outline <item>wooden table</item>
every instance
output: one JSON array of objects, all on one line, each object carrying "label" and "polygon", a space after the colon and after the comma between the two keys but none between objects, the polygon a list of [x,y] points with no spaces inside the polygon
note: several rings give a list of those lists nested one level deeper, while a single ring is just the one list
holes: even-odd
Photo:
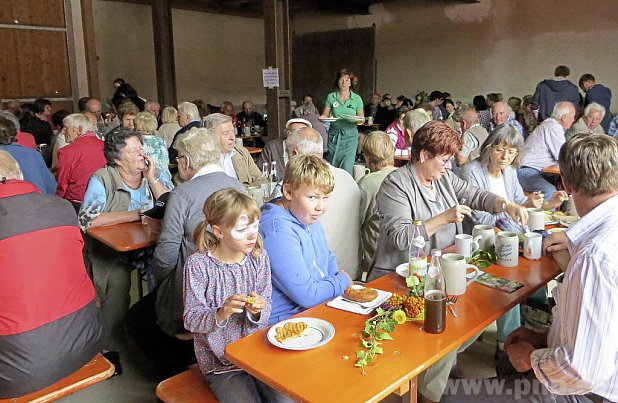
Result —
[{"label": "wooden table", "polygon": [[[144,224],[137,222],[123,223],[90,228],[86,231],[88,235],[115,250],[119,252],[128,252],[156,245],[161,228],[161,221],[144,217]],[[148,274],[140,271],[138,274],[138,289],[139,297],[143,298],[144,294],[142,281]]]},{"label": "wooden table", "polygon": [[555,174],[560,175],[560,169],[558,164],[556,164],[542,169],[543,174],[544,173]]},{"label": "wooden table", "polygon": [[[362,376],[359,368],[354,367],[355,352],[358,348],[358,337],[368,317],[328,307],[323,303],[298,315],[325,319],[334,325],[337,333],[329,343],[319,348],[302,352],[282,350],[270,344],[265,337],[265,329],[227,346],[225,355],[228,359],[259,379],[296,400],[316,402],[325,401],[378,401],[393,392],[402,395],[410,389],[410,400],[416,402],[416,377],[432,364],[484,329],[503,314],[560,273],[560,269],[552,259],[545,257],[537,261],[531,261],[520,257],[518,268],[505,268],[494,265],[484,271],[520,282],[526,285],[514,293],[509,294],[474,283],[464,295],[460,296],[455,307],[459,317],[455,319],[448,313],[446,331],[438,336],[422,332],[420,322],[409,322],[396,328],[392,334],[394,340],[383,343],[384,354],[377,357],[376,361],[367,367],[367,376]],[[393,273],[369,283],[371,287],[394,292],[407,293],[404,279]]]},{"label": "wooden table", "polygon": [[161,224],[159,220],[145,218],[146,225],[139,222],[134,222],[95,227],[87,229],[87,234],[118,252],[127,252],[155,245],[157,241]]},{"label": "wooden table", "polygon": [[249,152],[250,154],[255,155],[253,154],[258,154],[262,152],[262,148],[254,147],[245,147]]}]

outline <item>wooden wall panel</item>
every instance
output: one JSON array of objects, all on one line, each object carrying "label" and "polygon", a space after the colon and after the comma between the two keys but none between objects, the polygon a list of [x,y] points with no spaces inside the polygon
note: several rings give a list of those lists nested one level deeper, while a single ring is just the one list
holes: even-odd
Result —
[{"label": "wooden wall panel", "polygon": [[4,45],[3,49],[11,51],[6,54],[13,54],[13,58],[0,58],[0,98],[18,98],[45,97],[49,98],[72,97],[71,88],[66,37],[66,33],[61,31],[48,31],[13,29],[1,29],[0,42]]},{"label": "wooden wall panel", "polygon": [[53,27],[65,27],[64,4],[63,0],[0,0],[0,23],[14,24],[16,20],[22,25],[31,25]]},{"label": "wooden wall panel", "polygon": [[9,98],[18,97],[20,89],[19,82],[19,67],[16,62],[15,56],[16,48],[15,30],[11,29],[0,29],[0,48],[4,50],[5,55],[11,55],[11,57],[0,57],[0,98]]},{"label": "wooden wall panel", "polygon": [[73,103],[72,101],[53,101],[51,102],[52,106],[52,112],[56,112],[63,109],[68,111],[72,113],[74,112],[74,108]]},{"label": "wooden wall panel", "polygon": [[312,33],[294,35],[292,66],[293,98],[302,102],[303,94],[311,94],[315,105],[322,111],[327,94],[336,89],[335,82],[338,71],[344,68],[352,70],[359,78],[358,85],[352,89],[361,96],[364,102],[369,98],[373,88],[375,77],[375,27]]}]

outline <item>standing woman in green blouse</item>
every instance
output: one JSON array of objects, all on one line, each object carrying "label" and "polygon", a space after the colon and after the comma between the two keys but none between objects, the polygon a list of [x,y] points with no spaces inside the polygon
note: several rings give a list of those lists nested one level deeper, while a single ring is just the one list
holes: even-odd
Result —
[{"label": "standing woman in green blouse", "polygon": [[331,117],[338,119],[330,124],[328,135],[328,161],[334,166],[344,169],[352,175],[359,137],[357,125],[363,124],[364,120],[359,121],[348,118],[350,116],[359,116],[364,117],[363,102],[360,96],[352,91],[353,86],[358,82],[358,78],[349,69],[343,69],[339,71],[336,82],[338,90],[331,93],[326,98],[324,111],[320,117],[321,120]]}]

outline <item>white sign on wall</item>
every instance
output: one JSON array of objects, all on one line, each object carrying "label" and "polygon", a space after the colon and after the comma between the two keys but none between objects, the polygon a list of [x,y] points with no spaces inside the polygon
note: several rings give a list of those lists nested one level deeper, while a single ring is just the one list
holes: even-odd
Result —
[{"label": "white sign on wall", "polygon": [[267,88],[272,88],[279,87],[279,77],[278,68],[268,68],[262,70],[263,74],[263,86]]}]

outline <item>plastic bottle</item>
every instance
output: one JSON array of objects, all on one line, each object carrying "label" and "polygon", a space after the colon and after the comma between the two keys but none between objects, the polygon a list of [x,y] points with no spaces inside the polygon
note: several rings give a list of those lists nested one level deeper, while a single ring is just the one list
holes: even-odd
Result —
[{"label": "plastic bottle", "polygon": [[409,246],[409,273],[410,275],[416,272],[424,275],[427,268],[427,254],[425,251],[426,242],[422,234],[422,227],[423,225],[421,220],[414,220],[413,238]]},{"label": "plastic bottle", "polygon": [[428,333],[437,334],[444,332],[446,325],[446,294],[445,281],[440,262],[441,258],[441,250],[433,250],[432,255],[431,264],[428,268],[425,281],[424,298],[425,313],[423,329]]}]

